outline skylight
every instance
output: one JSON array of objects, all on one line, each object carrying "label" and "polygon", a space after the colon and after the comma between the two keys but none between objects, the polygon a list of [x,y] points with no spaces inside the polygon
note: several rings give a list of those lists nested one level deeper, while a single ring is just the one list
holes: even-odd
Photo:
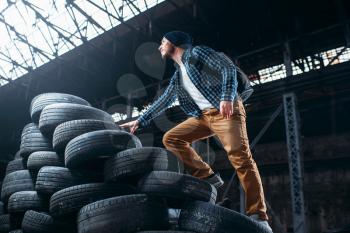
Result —
[{"label": "skylight", "polygon": [[84,40],[89,40],[122,23],[165,0],[44,0],[9,0],[0,2],[0,86],[9,82],[48,62],[58,56],[82,44]]}]

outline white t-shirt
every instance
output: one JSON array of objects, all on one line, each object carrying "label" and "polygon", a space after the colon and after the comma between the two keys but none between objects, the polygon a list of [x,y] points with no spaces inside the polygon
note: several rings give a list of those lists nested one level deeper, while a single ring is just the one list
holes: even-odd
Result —
[{"label": "white t-shirt", "polygon": [[213,108],[213,106],[201,93],[196,87],[190,79],[187,73],[185,66],[182,64],[180,65],[181,75],[180,82],[181,84],[193,99],[195,102],[199,107],[202,110],[206,108]]}]

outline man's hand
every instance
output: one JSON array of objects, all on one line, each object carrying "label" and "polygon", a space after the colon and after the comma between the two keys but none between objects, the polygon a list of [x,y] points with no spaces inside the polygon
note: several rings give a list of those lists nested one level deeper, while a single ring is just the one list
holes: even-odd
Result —
[{"label": "man's hand", "polygon": [[220,112],[225,119],[226,117],[228,120],[233,113],[233,102],[231,101],[221,101],[220,104]]},{"label": "man's hand", "polygon": [[120,127],[125,128],[129,127],[130,131],[131,134],[135,134],[134,133],[139,126],[139,122],[138,120],[134,120],[134,121],[127,122],[123,124],[119,125]]}]

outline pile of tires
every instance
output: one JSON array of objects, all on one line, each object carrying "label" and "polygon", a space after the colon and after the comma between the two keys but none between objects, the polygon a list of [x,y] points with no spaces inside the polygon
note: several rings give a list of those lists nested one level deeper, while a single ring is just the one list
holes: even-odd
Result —
[{"label": "pile of tires", "polygon": [[182,173],[177,158],[164,148],[150,147],[143,147],[139,139],[135,136],[119,128],[108,113],[92,107],[87,101],[72,95],[57,93],[45,93],[34,98],[30,107],[31,122],[23,128],[19,152],[13,161],[9,162],[1,190],[0,215],[0,232],[48,233],[63,232],[95,233],[142,232],[245,232],[249,233],[268,232],[252,220],[231,210],[215,205],[217,190],[207,182]]}]

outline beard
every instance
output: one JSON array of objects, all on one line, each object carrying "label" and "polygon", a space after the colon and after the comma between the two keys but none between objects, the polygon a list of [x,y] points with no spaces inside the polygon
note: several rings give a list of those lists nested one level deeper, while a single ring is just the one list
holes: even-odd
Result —
[{"label": "beard", "polygon": [[167,52],[166,50],[164,54],[162,54],[162,58],[165,60],[167,58],[171,58],[175,52],[175,46],[169,46],[169,48]]}]

